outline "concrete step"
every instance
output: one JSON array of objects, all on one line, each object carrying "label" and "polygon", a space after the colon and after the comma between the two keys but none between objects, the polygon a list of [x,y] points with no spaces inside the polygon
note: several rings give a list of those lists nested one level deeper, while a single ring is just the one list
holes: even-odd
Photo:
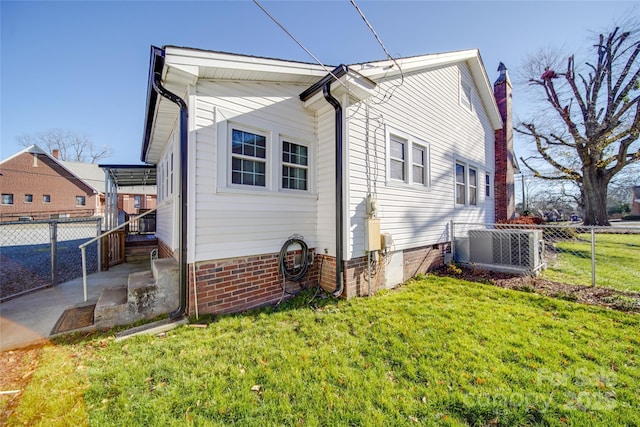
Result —
[{"label": "concrete step", "polygon": [[129,274],[128,283],[127,298],[130,303],[134,304],[137,312],[142,313],[149,311],[154,306],[154,299],[157,288],[155,280],[151,271],[144,272],[138,272]]},{"label": "concrete step", "polygon": [[104,328],[128,324],[144,319],[151,319],[159,315],[168,313],[176,309],[179,303],[179,264],[172,258],[167,259],[157,259],[152,262],[152,270],[137,272],[129,274],[127,285],[104,289],[97,303],[94,314],[95,326],[99,328]]},{"label": "concrete step", "polygon": [[120,318],[127,313],[128,309],[127,304],[127,287],[123,285],[122,286],[106,288],[103,290],[96,304],[94,315],[94,323],[96,327],[107,327],[111,326],[111,319],[115,319]]}]

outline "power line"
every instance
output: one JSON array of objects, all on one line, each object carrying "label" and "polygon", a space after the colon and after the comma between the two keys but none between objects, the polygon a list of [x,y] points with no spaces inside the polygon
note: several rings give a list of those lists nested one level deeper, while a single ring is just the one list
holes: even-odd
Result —
[{"label": "power line", "polygon": [[344,86],[349,93],[349,88],[341,81],[338,78],[334,73],[330,70],[311,52],[289,31],[273,16],[257,1],[259,0],[253,0],[254,3],[278,26],[293,40],[309,55],[329,74],[334,77],[334,79]]},{"label": "power line", "polygon": [[384,95],[382,100],[378,104],[388,101],[393,95],[396,89],[403,85],[404,81],[404,76],[403,71],[396,59],[391,55],[389,53],[379,36],[362,11],[354,0],[349,0],[367,26],[374,36],[376,40],[383,50],[386,55],[387,55],[387,59],[391,60],[397,66],[400,73],[401,78],[401,82],[395,86]]},{"label": "power line", "polygon": [[393,58],[389,53],[378,35],[373,27],[369,22],[359,7],[356,3],[355,0],[350,0],[351,3],[357,11],[365,23],[373,34],[377,41],[380,45],[387,56],[388,59],[392,59],[393,61]]}]

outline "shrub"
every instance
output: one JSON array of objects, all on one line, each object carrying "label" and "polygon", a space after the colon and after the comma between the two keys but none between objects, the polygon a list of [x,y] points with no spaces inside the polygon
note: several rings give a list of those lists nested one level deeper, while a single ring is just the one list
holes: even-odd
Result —
[{"label": "shrub", "polygon": [[522,216],[520,217],[515,219],[509,220],[505,223],[510,224],[514,224],[535,225],[541,225],[545,224],[545,220],[539,217],[529,216]]}]

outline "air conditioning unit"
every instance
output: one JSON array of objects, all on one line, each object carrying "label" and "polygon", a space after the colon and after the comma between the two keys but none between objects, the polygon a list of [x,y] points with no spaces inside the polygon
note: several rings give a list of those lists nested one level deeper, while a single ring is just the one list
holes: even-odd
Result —
[{"label": "air conditioning unit", "polygon": [[469,230],[468,234],[469,240],[469,263],[475,264],[487,269],[491,270],[524,274],[535,274],[544,268],[544,244],[542,230],[503,230],[485,229],[483,230]]}]

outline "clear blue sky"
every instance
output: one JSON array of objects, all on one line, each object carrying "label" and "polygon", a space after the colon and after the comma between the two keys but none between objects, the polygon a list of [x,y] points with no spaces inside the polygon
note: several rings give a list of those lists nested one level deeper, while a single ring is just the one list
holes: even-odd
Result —
[{"label": "clear blue sky", "polygon": [[[2,1],[0,5],[1,49],[1,125],[0,158],[5,158],[22,149],[16,140],[17,136],[57,128],[88,135],[97,146],[112,146],[114,154],[106,163],[138,163],[142,136],[150,45],[174,45],[311,62],[311,58],[250,1],[216,2],[176,2],[172,1],[106,2]],[[426,1],[400,2],[359,0],[359,5],[392,55],[409,56],[473,48],[479,48],[491,82],[497,78],[496,68],[501,60],[514,74],[526,55],[546,46],[556,46],[568,51],[576,51],[590,44],[589,32],[605,30],[630,13],[638,14],[638,2],[592,1],[552,2],[501,1],[443,2]],[[385,54],[348,0],[321,2],[308,1],[286,2],[261,1],[263,5],[317,57],[327,65],[384,59]],[[514,114],[522,116],[528,108],[515,85]]]}]

